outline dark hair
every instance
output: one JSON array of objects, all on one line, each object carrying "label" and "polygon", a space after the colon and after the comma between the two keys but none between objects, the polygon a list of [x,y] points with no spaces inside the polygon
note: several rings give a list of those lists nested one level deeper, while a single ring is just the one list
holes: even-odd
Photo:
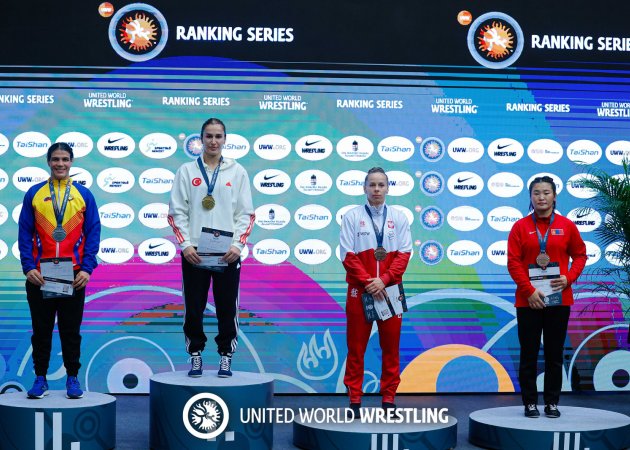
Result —
[{"label": "dark hair", "polygon": [[385,175],[388,184],[389,182],[388,177],[385,171],[380,167],[371,167],[373,168],[369,169],[367,173],[364,182],[364,186],[365,184],[366,186],[369,175],[375,173],[381,173]]},{"label": "dark hair", "polygon": [[548,176],[540,176],[542,177],[537,177],[532,180],[529,186],[529,189],[530,197],[535,184],[542,183],[547,183],[551,185],[554,195],[556,195],[556,185],[552,177]]},{"label": "dark hair", "polygon": [[53,151],[60,150],[68,152],[70,155],[70,160],[73,160],[73,156],[74,157],[72,148],[66,143],[64,142],[58,142],[54,143],[48,148],[47,153],[47,162],[50,162],[52,155]]},{"label": "dark hair", "polygon": [[201,128],[200,135],[201,138],[203,139],[204,128],[205,129],[207,125],[212,124],[214,124],[222,126],[224,133],[225,136],[226,134],[226,129],[225,125],[220,119],[216,118],[208,118],[203,124]]},{"label": "dark hair", "polygon": [[[529,193],[531,198],[532,191],[535,184],[543,183],[547,183],[551,185],[554,196],[557,195],[556,189],[556,185],[552,177],[548,176],[541,176],[539,177],[535,177],[531,182],[529,186]],[[531,199],[529,209],[530,211],[534,209]],[[556,206],[556,202],[554,199],[553,209],[555,210]]]}]

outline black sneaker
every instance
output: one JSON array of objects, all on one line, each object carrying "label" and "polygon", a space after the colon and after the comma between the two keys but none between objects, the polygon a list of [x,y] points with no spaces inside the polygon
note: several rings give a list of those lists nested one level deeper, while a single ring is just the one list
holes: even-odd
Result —
[{"label": "black sneaker", "polygon": [[382,409],[386,410],[391,409],[396,409],[396,407],[395,403],[391,402],[383,402],[382,405]]},{"label": "black sneaker", "polygon": [[529,405],[525,405],[524,416],[530,418],[536,418],[540,417],[540,413],[538,409],[536,404],[527,404]]},{"label": "black sneaker", "polygon": [[[353,419],[356,420],[360,419],[360,413],[361,403],[350,403],[349,408],[352,411],[353,415]],[[348,414],[347,417],[350,418],[350,414]]]},{"label": "black sneaker", "polygon": [[547,404],[544,409],[545,415],[550,418],[558,418],[562,415],[561,414],[556,404]]}]

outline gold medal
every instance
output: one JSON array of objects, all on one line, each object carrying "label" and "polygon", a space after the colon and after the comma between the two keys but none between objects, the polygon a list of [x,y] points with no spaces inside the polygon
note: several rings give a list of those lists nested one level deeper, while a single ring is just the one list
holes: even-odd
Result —
[{"label": "gold medal", "polygon": [[374,254],[375,258],[377,261],[381,261],[385,259],[387,254],[387,252],[384,247],[380,247],[380,246],[375,249]]},{"label": "gold medal", "polygon": [[544,269],[548,266],[550,262],[550,258],[548,254],[544,253],[540,253],[536,258],[536,261],[537,265]]},{"label": "gold medal", "polygon": [[214,209],[215,204],[215,200],[212,195],[206,195],[202,200],[202,205],[205,209],[210,210]]}]

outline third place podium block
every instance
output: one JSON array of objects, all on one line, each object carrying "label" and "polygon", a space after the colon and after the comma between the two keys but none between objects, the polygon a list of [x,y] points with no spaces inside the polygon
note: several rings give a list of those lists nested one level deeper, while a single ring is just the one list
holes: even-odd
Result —
[{"label": "third place podium block", "polygon": [[552,419],[543,417],[533,419],[524,417],[522,405],[478,410],[469,415],[469,441],[475,445],[491,449],[522,448],[558,450],[618,450],[630,448],[630,417],[619,413],[597,409],[579,407],[561,406],[562,417]]}]

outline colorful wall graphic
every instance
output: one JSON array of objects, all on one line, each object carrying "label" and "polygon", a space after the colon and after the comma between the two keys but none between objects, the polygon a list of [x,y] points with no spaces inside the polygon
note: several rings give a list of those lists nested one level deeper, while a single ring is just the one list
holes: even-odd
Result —
[{"label": "colorful wall graphic", "polygon": [[[89,187],[97,199],[103,227],[99,266],[89,285],[83,325],[82,383],[90,390],[119,393],[147,392],[151,374],[189,367],[184,349],[179,250],[166,220],[170,188],[177,167],[200,154],[198,130],[206,117],[221,117],[229,129],[224,155],[235,158],[249,171],[257,222],[243,260],[239,346],[233,369],[268,373],[276,378],[276,392],[319,393],[343,392],[345,357],[345,275],[338,257],[339,223],[346,208],[363,203],[362,181],[368,168],[382,166],[390,176],[389,204],[404,211],[411,223],[414,252],[404,279],[410,308],[404,319],[401,347],[402,392],[518,392],[518,344],[513,296],[515,287],[506,270],[507,236],[512,224],[529,211],[528,183],[536,175],[549,174],[557,181],[559,212],[577,223],[588,246],[587,274],[578,281],[566,345],[566,390],[630,390],[627,299],[596,296],[588,288],[591,270],[616,263],[596,235],[605,218],[597,211],[579,212],[593,194],[578,181],[595,166],[617,175],[630,152],[630,41],[624,21],[611,9],[573,8],[570,16],[543,2],[508,8],[498,1],[431,5],[408,1],[371,9],[362,2],[316,2],[295,8],[291,2],[242,2],[217,8],[195,1],[113,4],[71,1],[62,9],[13,4],[1,19],[0,133],[0,391],[21,389],[32,382],[30,319],[17,252],[17,219],[25,190],[48,175],[44,154],[50,142],[67,141],[75,148],[73,179]],[[366,356],[365,392],[379,391],[380,357],[377,335],[372,335]],[[65,378],[56,337],[49,380]],[[26,17],[36,32],[18,45],[20,19]],[[210,301],[205,324],[210,335],[216,326]],[[214,362],[210,347],[204,356],[207,366]]]}]

